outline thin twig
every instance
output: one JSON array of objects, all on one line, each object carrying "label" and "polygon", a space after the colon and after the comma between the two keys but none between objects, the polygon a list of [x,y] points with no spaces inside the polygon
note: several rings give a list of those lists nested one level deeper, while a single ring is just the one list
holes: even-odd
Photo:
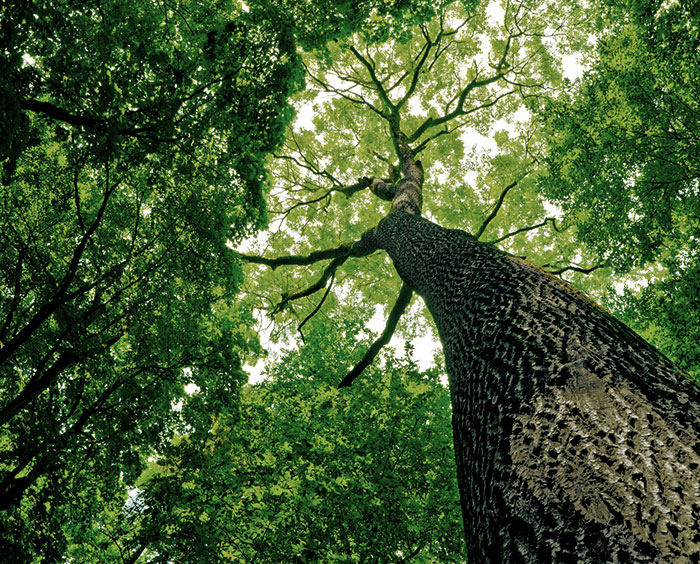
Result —
[{"label": "thin twig", "polygon": [[510,232],[503,236],[488,242],[490,244],[495,244],[499,243],[508,238],[524,232],[530,231],[544,226],[548,223],[552,222],[551,223],[555,231],[560,232],[555,223],[555,218],[545,218],[545,220],[539,223],[534,225],[521,228],[514,231]]},{"label": "thin twig", "polygon": [[304,335],[302,331],[303,326],[312,318],[316,315],[322,306],[326,299],[329,294],[334,282],[335,275],[335,271],[331,274],[330,281],[322,298],[318,304],[315,308],[300,324],[297,329],[301,336],[303,342],[306,343]]},{"label": "thin twig", "polygon": [[593,272],[598,269],[607,267],[608,265],[607,261],[602,262],[604,263],[600,263],[588,268],[571,265],[555,270],[546,270],[547,265],[543,265],[542,269],[551,274],[556,275],[560,275],[565,272],[570,271],[581,272],[579,273],[589,274]]}]

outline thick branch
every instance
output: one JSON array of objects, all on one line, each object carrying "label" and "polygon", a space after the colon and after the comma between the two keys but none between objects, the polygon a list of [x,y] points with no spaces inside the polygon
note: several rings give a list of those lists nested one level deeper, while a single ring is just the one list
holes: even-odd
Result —
[{"label": "thick branch", "polygon": [[295,265],[308,265],[325,260],[340,257],[361,257],[366,256],[377,250],[376,245],[372,243],[371,233],[374,231],[374,227],[365,233],[360,240],[352,243],[346,243],[334,248],[311,252],[307,255],[287,255],[275,258],[271,258],[254,255],[248,255],[236,251],[232,251],[237,257],[248,262],[258,264],[262,264],[274,269],[280,266]]},{"label": "thick branch", "polygon": [[338,388],[350,386],[353,382],[373,361],[383,346],[389,343],[394,333],[400,318],[408,307],[413,291],[405,284],[403,284],[399,295],[387,319],[387,322],[384,330],[380,336],[370,347],[362,358],[344,378],[339,384]]},{"label": "thick branch", "polygon": [[49,388],[62,372],[66,368],[77,361],[80,357],[73,350],[69,350],[62,353],[49,369],[38,378],[33,378],[21,392],[14,398],[7,403],[0,411],[0,426],[3,425],[11,419],[28,404],[45,390]]},{"label": "thick branch", "polygon": [[94,118],[80,115],[72,114],[50,103],[30,99],[20,101],[20,106],[22,109],[40,113],[48,117],[71,125],[92,128],[98,127],[102,122]]},{"label": "thick branch", "polygon": [[372,179],[370,189],[372,193],[381,199],[387,201],[392,201],[396,195],[398,188],[396,184],[388,182],[384,180],[378,179]]}]

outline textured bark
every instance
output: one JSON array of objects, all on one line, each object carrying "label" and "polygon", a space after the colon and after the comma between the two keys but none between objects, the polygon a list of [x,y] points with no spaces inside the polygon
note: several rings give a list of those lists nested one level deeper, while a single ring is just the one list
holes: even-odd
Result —
[{"label": "textured bark", "polygon": [[445,351],[452,398],[455,452],[470,563],[606,563],[629,562],[700,563],[700,392],[659,353],[630,330],[553,277],[478,242],[462,231],[444,229],[422,218],[398,209],[389,214],[372,234],[375,244],[389,253],[402,280],[423,297],[436,322]]}]

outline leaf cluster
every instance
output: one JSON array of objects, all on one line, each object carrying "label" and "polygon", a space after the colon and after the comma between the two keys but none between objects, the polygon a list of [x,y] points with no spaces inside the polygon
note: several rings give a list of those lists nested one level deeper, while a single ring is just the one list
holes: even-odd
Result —
[{"label": "leaf cluster", "polygon": [[358,385],[338,391],[333,384],[351,359],[352,344],[360,327],[346,318],[320,326],[309,336],[304,351],[291,351],[272,366],[269,381],[244,388],[239,409],[216,419],[211,435],[201,443],[184,436],[169,452],[143,487],[144,517],[143,534],[156,540],[151,546],[153,561],[212,562],[464,562],[464,548],[451,442],[449,394],[440,382],[438,371],[419,372],[413,364],[385,355],[385,367],[373,371]]}]

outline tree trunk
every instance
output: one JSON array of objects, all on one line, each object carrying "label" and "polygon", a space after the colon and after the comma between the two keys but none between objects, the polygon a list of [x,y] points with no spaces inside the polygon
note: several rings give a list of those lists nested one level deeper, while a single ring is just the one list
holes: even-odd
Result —
[{"label": "tree trunk", "polygon": [[452,401],[454,441],[462,506],[470,563],[614,563],[619,562],[700,563],[700,390],[673,367],[670,362],[637,335],[562,282],[532,266],[479,243],[462,231],[444,229],[412,213],[394,209],[372,234],[376,245],[389,253],[402,280],[423,297],[436,322],[445,351]]}]

